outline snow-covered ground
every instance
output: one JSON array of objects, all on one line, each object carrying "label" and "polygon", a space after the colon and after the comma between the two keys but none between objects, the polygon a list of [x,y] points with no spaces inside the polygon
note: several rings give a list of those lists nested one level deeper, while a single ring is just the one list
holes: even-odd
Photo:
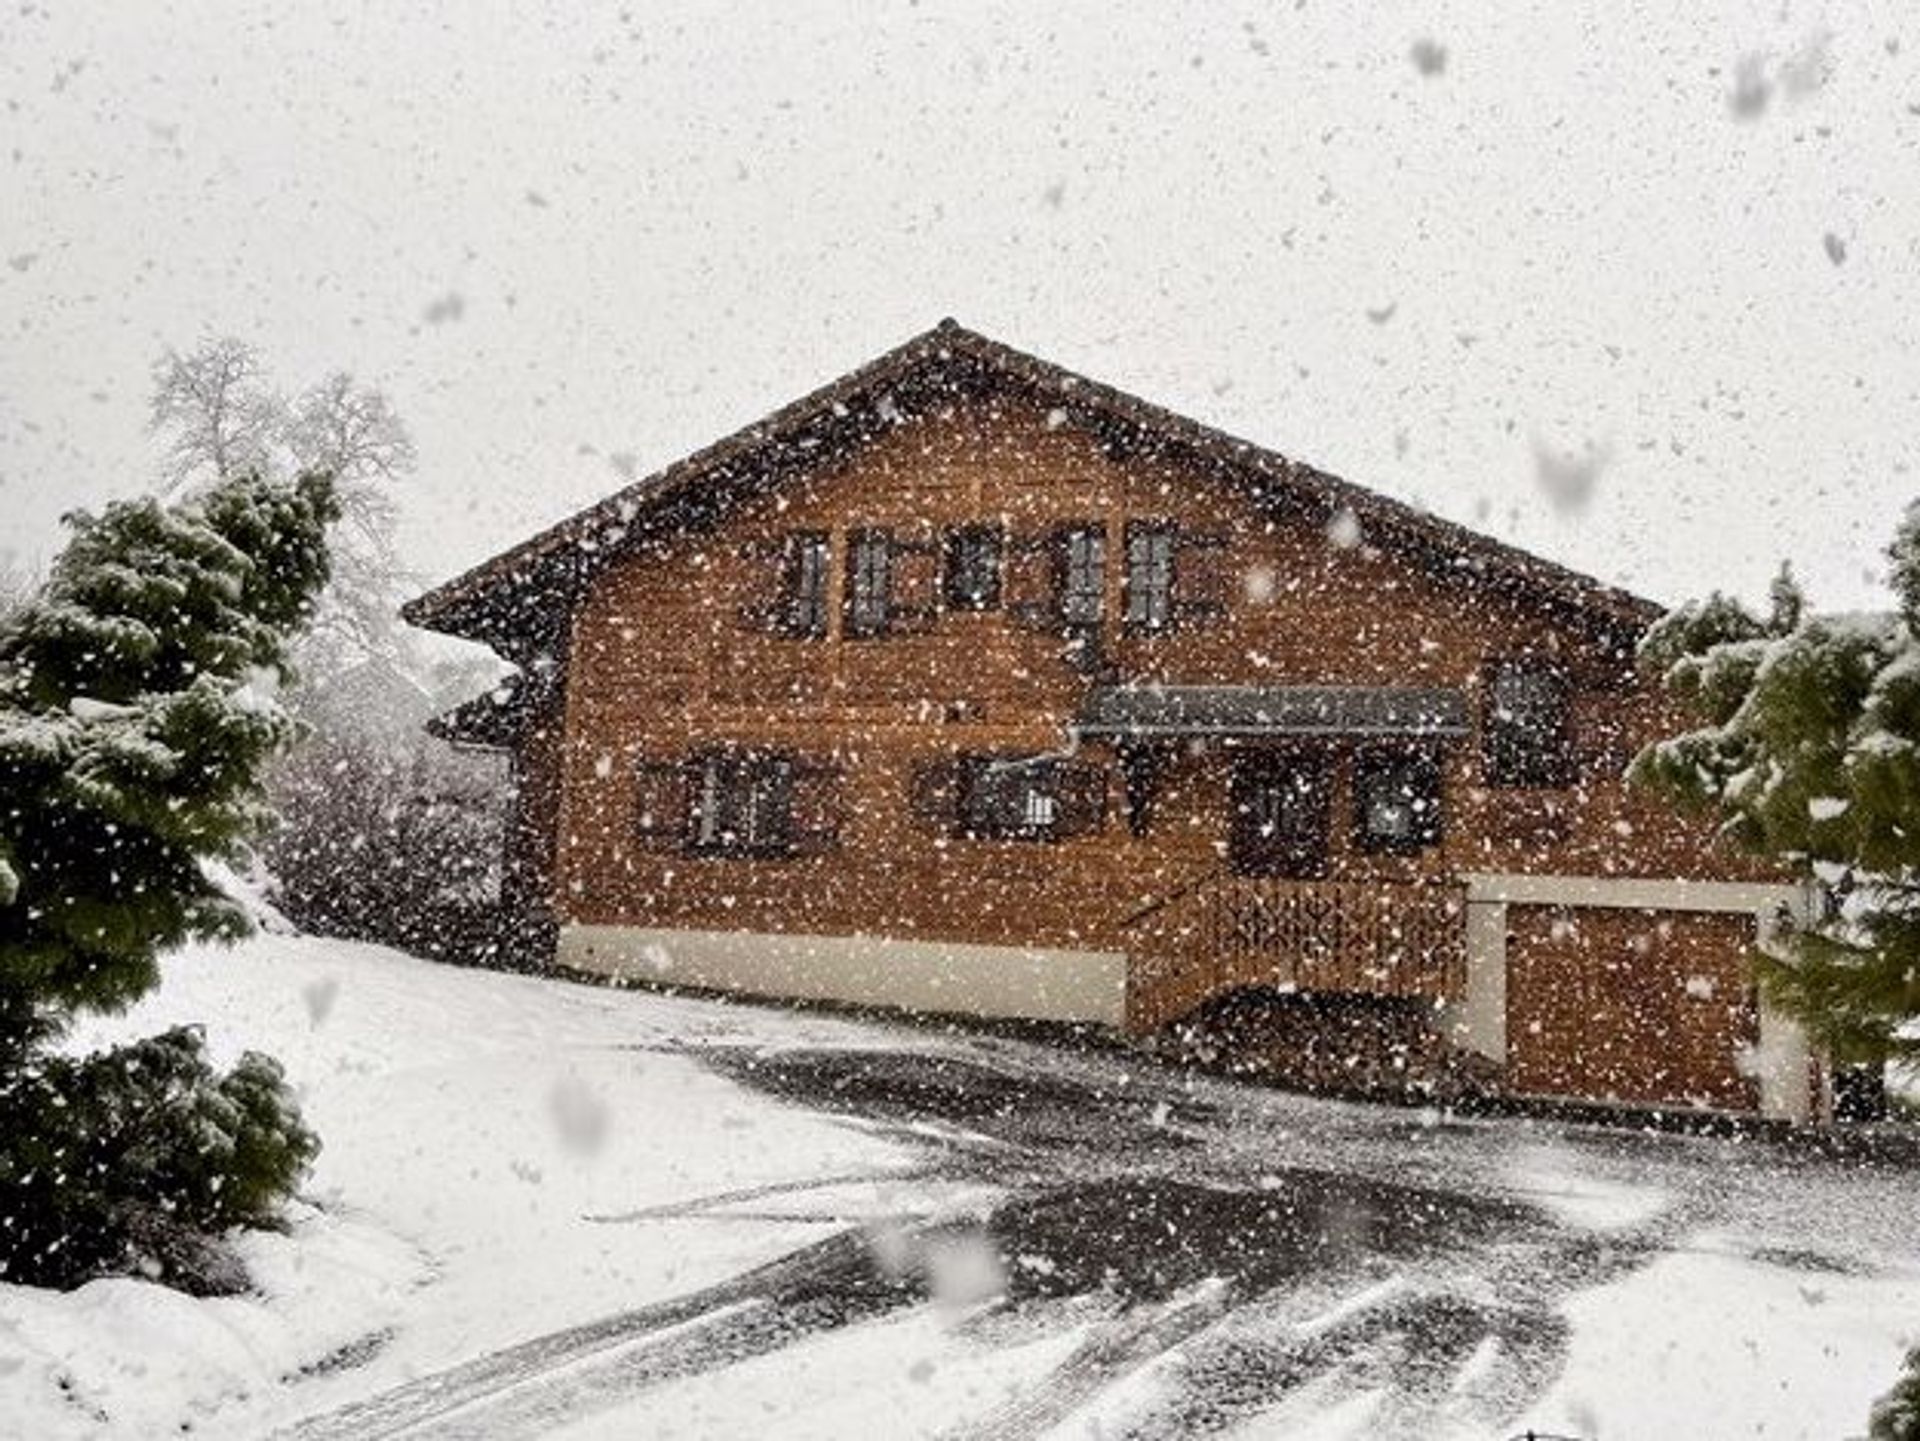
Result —
[{"label": "snow-covered ground", "polygon": [[1828,1436],[1856,1431],[1920,1330],[1920,1172],[1843,1166],[1773,1147],[1434,1116],[1314,1100],[1166,1072],[1122,1053],[1065,1053],[1028,1042],[446,968],[351,944],[269,935],[234,950],[191,950],[169,959],[164,987],[129,1017],[88,1028],[84,1043],[196,1020],[227,1057],[250,1045],[281,1056],[326,1147],[287,1234],[244,1237],[253,1293],[196,1301],[135,1280],[100,1281],[64,1295],[0,1286],[0,1433],[39,1437],[261,1434],[303,1423],[302,1435],[740,1436],[1150,1434],[1489,1436],[1534,1427],[1592,1438],[1658,1434]]}]

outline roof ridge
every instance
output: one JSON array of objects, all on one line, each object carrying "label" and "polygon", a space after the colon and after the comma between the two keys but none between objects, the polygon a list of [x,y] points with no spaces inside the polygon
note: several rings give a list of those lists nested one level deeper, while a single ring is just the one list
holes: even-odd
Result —
[{"label": "roof ridge", "polygon": [[715,471],[743,450],[778,443],[793,429],[827,414],[844,414],[845,401],[936,356],[955,350],[1029,385],[1058,392],[1191,448],[1213,464],[1244,470],[1351,510],[1362,523],[1402,530],[1438,548],[1498,566],[1537,586],[1562,593],[1566,603],[1607,613],[1618,622],[1647,623],[1664,608],[1654,602],[1409,503],[1348,480],[1006,344],[945,316],[930,328],[752,422],[585,507],[409,601],[401,610],[408,620],[431,627],[473,599],[520,579],[521,567],[542,565],[560,549],[588,539],[598,524],[625,526],[643,506],[675,491],[683,481]]}]

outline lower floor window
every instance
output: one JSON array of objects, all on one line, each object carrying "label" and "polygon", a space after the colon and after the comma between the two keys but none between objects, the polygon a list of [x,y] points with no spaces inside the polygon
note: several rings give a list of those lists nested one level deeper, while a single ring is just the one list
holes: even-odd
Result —
[{"label": "lower floor window", "polygon": [[1360,850],[1375,852],[1409,853],[1439,842],[1442,834],[1442,774],[1438,758],[1424,751],[1363,751],[1356,756],[1354,774],[1357,838]]},{"label": "lower floor window", "polygon": [[793,837],[794,762],[790,756],[778,753],[746,752],[718,752],[698,758],[691,833],[695,848],[722,854],[762,855],[783,853],[791,846]]},{"label": "lower floor window", "polygon": [[988,838],[1052,838],[1059,818],[1058,765],[1047,759],[975,756],[968,758],[962,776],[961,810],[964,829],[971,835]]}]

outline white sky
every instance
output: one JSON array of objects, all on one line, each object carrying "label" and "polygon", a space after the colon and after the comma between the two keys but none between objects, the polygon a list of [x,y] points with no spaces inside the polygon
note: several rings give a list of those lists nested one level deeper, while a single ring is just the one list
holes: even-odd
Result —
[{"label": "white sky", "polygon": [[[1327,3],[1161,7],[956,3],[551,7],[127,4],[9,5],[0,25],[0,548],[39,558],[58,542],[57,514],[150,484],[156,452],[143,430],[148,368],[160,349],[224,331],[254,342],[289,387],[341,366],[388,389],[419,441],[422,468],[404,501],[404,551],[426,579],[441,578],[616,487],[613,455],[653,470],[950,315],[995,337],[1663,600],[1722,585],[1752,592],[1790,555],[1824,606],[1872,603],[1883,543],[1915,483],[1920,377],[1920,12],[1909,6]],[[1588,505],[1558,510],[1539,480],[1536,445],[1608,455]],[[1734,71],[1746,56],[1775,87],[1763,114],[1736,118]],[[1422,37],[1445,48],[1444,70],[1424,75],[1409,50]]]}]

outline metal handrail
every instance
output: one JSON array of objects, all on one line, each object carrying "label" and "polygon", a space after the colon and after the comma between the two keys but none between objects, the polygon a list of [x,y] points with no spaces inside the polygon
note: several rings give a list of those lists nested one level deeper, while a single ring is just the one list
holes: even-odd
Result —
[{"label": "metal handrail", "polygon": [[1121,929],[1128,929],[1228,873],[1226,863],[1216,862],[1168,892],[1156,898],[1122,919],[1119,924]]}]

